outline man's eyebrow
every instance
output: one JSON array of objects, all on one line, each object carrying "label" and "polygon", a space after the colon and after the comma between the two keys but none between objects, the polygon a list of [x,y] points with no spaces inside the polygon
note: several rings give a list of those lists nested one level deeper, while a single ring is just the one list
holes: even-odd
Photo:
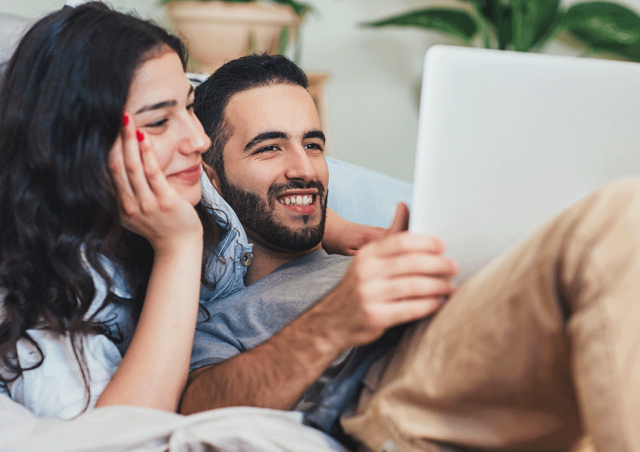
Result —
[{"label": "man's eyebrow", "polygon": [[307,132],[304,137],[304,139],[310,139],[315,138],[319,139],[323,141],[323,143],[326,142],[326,138],[324,133],[322,131],[318,130],[314,130],[314,131]]},{"label": "man's eyebrow", "polygon": [[[168,100],[153,104],[147,105],[142,107],[142,108],[135,112],[135,114],[144,113],[142,112],[177,106],[177,100]],[[187,95],[187,99],[195,90],[191,85]]]},{"label": "man's eyebrow", "polygon": [[268,132],[264,132],[257,135],[244,146],[244,151],[248,151],[257,144],[263,141],[274,139],[285,139],[290,137],[286,133],[278,131],[270,131]]}]

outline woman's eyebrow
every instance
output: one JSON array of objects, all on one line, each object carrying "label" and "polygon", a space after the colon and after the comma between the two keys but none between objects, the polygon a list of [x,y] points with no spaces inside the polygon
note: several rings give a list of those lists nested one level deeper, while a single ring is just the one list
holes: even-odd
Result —
[{"label": "woman's eyebrow", "polygon": [[147,111],[160,109],[169,107],[173,107],[177,105],[177,101],[173,100],[166,100],[168,101],[163,101],[158,103],[144,106],[142,108],[135,112],[135,114],[139,114]]},{"label": "woman's eyebrow", "polygon": [[[155,110],[169,107],[173,107],[177,105],[177,100],[168,100],[144,106],[134,113],[137,114],[152,110]],[[192,87],[191,85],[186,97],[189,98],[194,91],[193,85]]]}]

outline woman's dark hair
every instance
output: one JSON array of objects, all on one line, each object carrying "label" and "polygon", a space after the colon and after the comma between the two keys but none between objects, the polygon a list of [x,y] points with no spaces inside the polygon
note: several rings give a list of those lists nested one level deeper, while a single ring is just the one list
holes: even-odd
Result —
[{"label": "woman's dark hair", "polygon": [[[66,7],[41,19],[23,37],[9,63],[0,84],[0,307],[0,383],[12,382],[26,370],[39,366],[45,357],[27,330],[44,329],[60,334],[68,334],[81,367],[89,401],[89,382],[81,339],[83,335],[100,333],[117,340],[103,323],[96,321],[97,312],[87,315],[96,292],[90,268],[112,288],[112,281],[100,260],[103,254],[122,265],[127,274],[137,312],[141,309],[153,260],[153,249],[145,239],[123,229],[120,224],[116,187],[108,167],[109,152],[122,128],[123,112],[135,70],[140,64],[167,51],[174,51],[186,65],[186,53],[180,40],[155,24],[113,10],[98,1],[74,7]],[[205,228],[205,250],[213,251],[222,229],[201,203],[197,208]],[[40,354],[36,364],[26,369],[17,359],[16,344],[21,339],[28,341]],[[110,291],[101,308],[115,300]]]}]

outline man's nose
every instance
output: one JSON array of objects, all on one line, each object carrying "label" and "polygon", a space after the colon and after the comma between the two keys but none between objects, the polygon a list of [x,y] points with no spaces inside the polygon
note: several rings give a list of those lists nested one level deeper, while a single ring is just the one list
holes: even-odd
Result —
[{"label": "man's nose", "polygon": [[315,168],[312,164],[306,151],[302,148],[293,150],[289,154],[287,160],[287,169],[285,174],[288,179],[297,179],[305,181],[315,180],[317,176]]}]

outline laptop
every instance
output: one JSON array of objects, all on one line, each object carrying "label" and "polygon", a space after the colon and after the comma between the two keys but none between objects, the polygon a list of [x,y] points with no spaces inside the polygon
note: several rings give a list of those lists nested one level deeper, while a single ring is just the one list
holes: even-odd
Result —
[{"label": "laptop", "polygon": [[518,243],[569,205],[597,187],[617,179],[640,174],[640,63],[448,46],[434,46],[427,51],[424,65],[415,162],[410,231],[438,235],[447,245],[447,254],[460,262],[461,271],[457,281],[461,282],[495,256]]}]

